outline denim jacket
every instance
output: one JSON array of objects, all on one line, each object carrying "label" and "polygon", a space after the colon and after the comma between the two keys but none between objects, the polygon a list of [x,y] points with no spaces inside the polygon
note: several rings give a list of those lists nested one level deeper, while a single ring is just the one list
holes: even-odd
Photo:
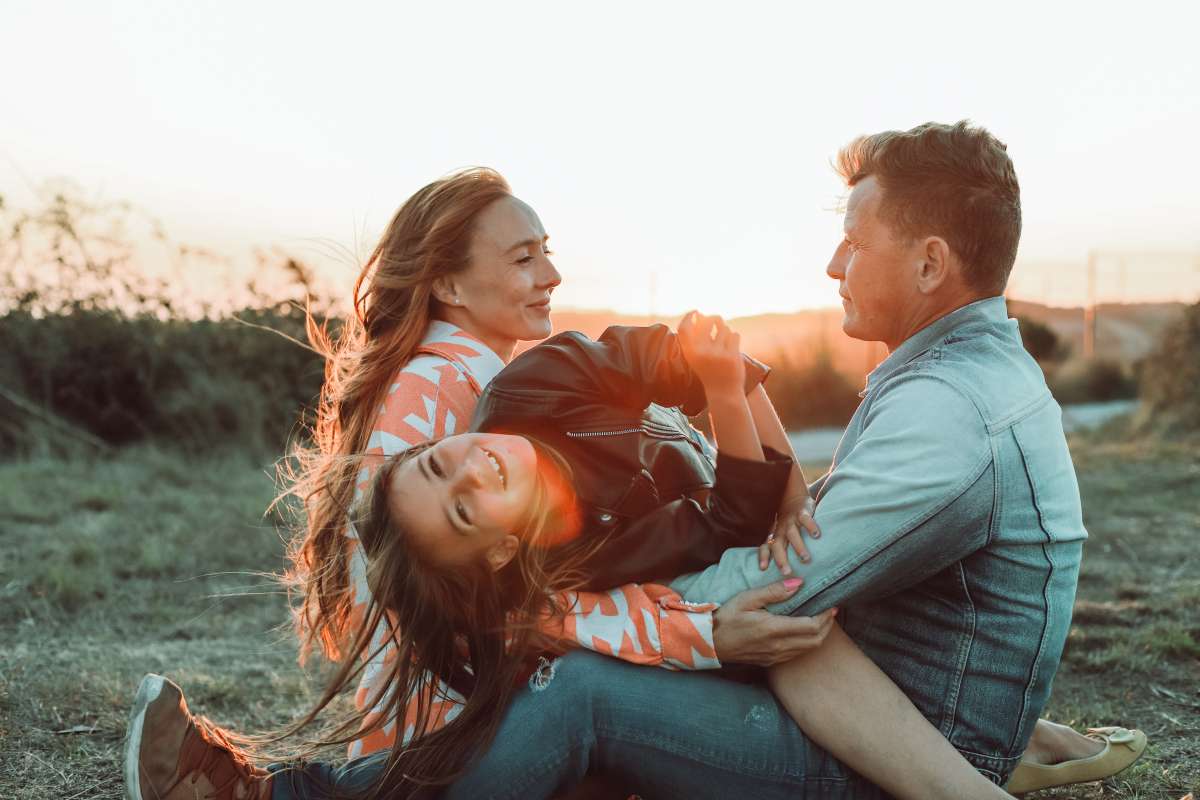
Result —
[{"label": "denim jacket", "polygon": [[[1041,370],[1023,348],[1016,322],[1008,318],[1004,298],[994,297],[963,306],[910,337],[868,376],[864,397],[838,446],[831,471],[812,485],[822,538],[808,541],[811,564],[792,563],[805,582],[795,596],[771,610],[807,615],[838,605],[842,627],[972,764],[1000,783],[1016,765],[1045,703],[1068,634],[1085,531],[1076,479],[1061,424],[1061,410],[1047,389]],[[756,550],[728,550],[720,564],[672,583],[687,601],[725,601],[739,591],[780,577],[775,568],[759,572]]]}]

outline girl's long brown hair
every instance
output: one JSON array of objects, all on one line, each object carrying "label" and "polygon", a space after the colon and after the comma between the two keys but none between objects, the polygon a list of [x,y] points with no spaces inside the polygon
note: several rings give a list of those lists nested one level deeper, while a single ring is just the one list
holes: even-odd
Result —
[{"label": "girl's long brown hair", "polygon": [[302,658],[316,645],[332,660],[339,660],[349,640],[354,639],[346,528],[364,452],[387,390],[399,370],[411,359],[434,315],[433,283],[439,278],[467,268],[472,227],[479,213],[491,203],[512,193],[502,175],[488,168],[470,168],[455,172],[420,189],[398,209],[353,286],[353,313],[335,335],[309,315],[306,328],[312,346],[326,358],[325,377],[312,433],[313,445],[295,452],[297,468],[288,492],[304,501],[306,522],[289,547],[290,568],[285,579],[299,596],[297,615]]},{"label": "girl's long brown hair", "polygon": [[[555,452],[538,444],[538,477],[529,523],[518,533],[521,543],[513,560],[496,572],[483,559],[466,565],[444,566],[411,544],[405,531],[394,521],[387,490],[399,465],[423,452],[433,442],[413,447],[384,462],[352,514],[368,563],[368,581],[372,598],[366,617],[355,630],[336,672],[315,707],[287,730],[290,735],[309,725],[361,674],[367,661],[388,645],[397,649],[364,709],[346,718],[314,745],[346,744],[394,722],[398,733],[383,769],[360,797],[382,800],[413,797],[424,788],[444,786],[461,776],[495,735],[514,690],[531,669],[531,657],[555,646],[543,636],[547,621],[561,617],[586,576],[583,566],[603,542],[578,540],[552,546],[562,528],[578,524],[569,502],[563,504],[548,475],[570,480],[569,468]],[[425,689],[432,678],[463,696],[462,709],[453,720],[438,729],[430,702],[440,698]],[[408,744],[403,743],[405,721],[413,721],[414,730]],[[407,713],[410,702],[417,704],[412,715]]]}]

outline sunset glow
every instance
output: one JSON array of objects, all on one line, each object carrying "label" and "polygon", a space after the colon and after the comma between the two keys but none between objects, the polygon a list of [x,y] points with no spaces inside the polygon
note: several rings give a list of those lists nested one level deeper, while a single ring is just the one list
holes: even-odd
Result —
[{"label": "sunset glow", "polygon": [[765,3],[735,14],[685,3],[566,6],[550,3],[454,8],[425,4],[352,5],[319,14],[290,4],[75,4],[66,16],[57,5],[7,3],[0,35],[0,69],[6,77],[6,119],[0,131],[0,191],[9,205],[29,205],[44,180],[68,176],[91,196],[129,201],[161,220],[174,240],[217,250],[238,266],[186,276],[195,293],[219,296],[255,267],[251,249],[275,247],[319,269],[330,284],[348,292],[355,259],[331,251],[366,252],[398,204],[427,181],[461,165],[486,164],[499,170],[543,218],[565,278],[555,305],[669,315],[693,307],[733,315],[836,305],[836,287],[822,272],[840,233],[839,184],[829,164],[838,147],[860,133],[970,117],[1008,143],[1023,186],[1024,236],[1012,294],[1057,305],[1085,302],[1088,252],[1100,252],[1095,291],[1109,302],[1200,298],[1200,162],[1185,155],[1200,124],[1200,61],[1194,56],[1195,9],[1147,2],[1112,14],[1016,3],[977,12],[962,4],[856,4],[853,20],[836,7]]}]

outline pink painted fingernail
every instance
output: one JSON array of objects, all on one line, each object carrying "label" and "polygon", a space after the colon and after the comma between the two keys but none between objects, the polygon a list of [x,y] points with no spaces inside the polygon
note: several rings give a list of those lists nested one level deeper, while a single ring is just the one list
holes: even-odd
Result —
[{"label": "pink painted fingernail", "polygon": [[791,578],[783,581],[783,585],[788,589],[794,589],[799,587],[803,582],[803,580],[799,578]]}]

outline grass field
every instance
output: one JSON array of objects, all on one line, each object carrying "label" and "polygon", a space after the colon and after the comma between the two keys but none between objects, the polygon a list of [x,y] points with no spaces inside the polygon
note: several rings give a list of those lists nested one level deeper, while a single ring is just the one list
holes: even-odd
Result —
[{"label": "grass field", "polygon": [[[104,458],[36,459],[0,465],[0,798],[75,800],[121,796],[119,760],[128,699],[143,672],[161,671],[182,683],[194,708],[240,730],[260,730],[287,721],[308,699],[312,682],[297,666],[284,600],[267,574],[282,567],[282,546],[273,521],[262,515],[274,493],[271,470],[241,454],[193,459],[149,448],[130,448]],[[1141,727],[1151,735],[1150,752],[1139,764],[1114,780],[1043,793],[1041,797],[1177,799],[1200,784],[1200,521],[1200,458],[1194,445],[1115,441],[1096,435],[1073,441],[1091,539],[1087,545],[1073,630],[1046,716],[1079,727],[1108,723]]]}]

